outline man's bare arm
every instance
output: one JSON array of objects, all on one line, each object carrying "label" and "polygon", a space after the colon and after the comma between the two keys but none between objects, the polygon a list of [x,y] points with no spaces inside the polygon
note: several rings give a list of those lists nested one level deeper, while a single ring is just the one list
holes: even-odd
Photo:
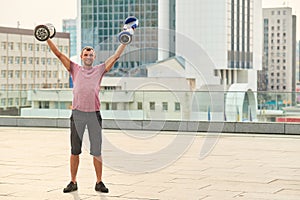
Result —
[{"label": "man's bare arm", "polygon": [[70,62],[71,62],[69,58],[60,51],[59,50],[55,44],[54,44],[50,38],[49,40],[48,38],[47,43],[49,46],[51,50],[62,63],[67,70],[70,71]]},{"label": "man's bare arm", "polygon": [[120,57],[121,55],[124,51],[126,47],[126,45],[122,44],[121,43],[117,49],[114,54],[105,61],[106,71],[108,72],[113,66]]}]

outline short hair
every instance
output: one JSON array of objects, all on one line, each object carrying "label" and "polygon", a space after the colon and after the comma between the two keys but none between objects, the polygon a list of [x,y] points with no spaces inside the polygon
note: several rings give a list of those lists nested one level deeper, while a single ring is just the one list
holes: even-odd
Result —
[{"label": "short hair", "polygon": [[90,46],[88,46],[84,47],[81,51],[81,56],[83,52],[85,50],[90,51],[94,51],[94,48]]}]

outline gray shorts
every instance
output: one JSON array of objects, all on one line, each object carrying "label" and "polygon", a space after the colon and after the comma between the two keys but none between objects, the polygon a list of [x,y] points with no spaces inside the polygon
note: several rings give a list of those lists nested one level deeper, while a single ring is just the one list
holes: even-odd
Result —
[{"label": "gray shorts", "polygon": [[87,127],[89,136],[90,146],[90,154],[94,156],[100,156],[101,154],[102,142],[102,120],[101,116],[100,111],[92,112],[84,112],[76,110],[73,110],[70,118],[71,136],[71,153],[74,155],[79,155],[81,152],[83,135],[85,131],[86,126]]}]

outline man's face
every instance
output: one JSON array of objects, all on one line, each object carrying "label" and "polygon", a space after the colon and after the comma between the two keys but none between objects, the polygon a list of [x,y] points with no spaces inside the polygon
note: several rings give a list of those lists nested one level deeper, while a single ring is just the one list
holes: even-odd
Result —
[{"label": "man's face", "polygon": [[92,66],[96,56],[95,57],[95,53],[93,49],[87,48],[89,49],[83,49],[81,56],[81,60],[82,60],[84,66],[92,67],[90,66]]}]

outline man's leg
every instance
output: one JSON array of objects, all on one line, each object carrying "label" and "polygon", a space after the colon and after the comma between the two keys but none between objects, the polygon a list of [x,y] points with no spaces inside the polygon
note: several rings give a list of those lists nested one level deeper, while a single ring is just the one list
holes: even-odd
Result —
[{"label": "man's leg", "polygon": [[73,153],[70,157],[70,164],[71,180],[74,184],[75,183],[77,182],[76,178],[79,164],[79,155],[73,155]]},{"label": "man's leg", "polygon": [[77,185],[77,181],[76,179],[79,163],[79,155],[75,155],[71,154],[70,159],[70,167],[71,177],[71,181],[63,190],[64,193],[72,192],[77,190],[78,189]]},{"label": "man's leg", "polygon": [[82,119],[81,113],[76,111],[72,111],[72,114],[70,119],[71,137],[70,135],[71,145],[70,168],[71,177],[71,181],[63,191],[65,193],[71,192],[77,190],[77,182],[76,178],[79,165],[79,154],[81,153],[82,139],[84,131],[85,126],[84,122],[85,123]]},{"label": "man's leg", "polygon": [[108,188],[106,188],[106,187],[102,181],[102,169],[103,163],[101,155],[102,139],[102,119],[100,113],[101,112],[96,112],[90,115],[90,119],[88,122],[88,127],[90,143],[90,152],[93,156],[93,161],[97,179],[95,190],[98,191],[106,193],[109,192]]},{"label": "man's leg", "polygon": [[97,179],[97,183],[100,183],[102,180],[102,157],[100,156],[94,156],[93,159],[94,166],[96,174]]}]

